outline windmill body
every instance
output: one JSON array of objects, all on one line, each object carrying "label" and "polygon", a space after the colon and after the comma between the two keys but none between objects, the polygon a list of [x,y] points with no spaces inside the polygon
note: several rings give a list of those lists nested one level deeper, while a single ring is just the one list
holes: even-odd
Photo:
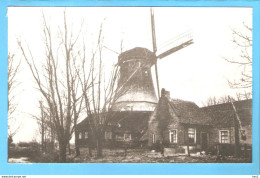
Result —
[{"label": "windmill body", "polygon": [[154,17],[153,9],[151,7],[151,24],[152,36],[153,52],[145,48],[141,48],[139,47],[131,49],[120,54],[118,58],[118,64],[120,67],[120,78],[119,78],[117,91],[118,95],[114,105],[112,109],[115,111],[153,111],[158,101],[156,96],[151,73],[151,68],[154,64],[155,68],[155,72],[158,97],[160,97],[160,91],[157,66],[157,60],[165,57],[190,45],[193,44],[193,40],[191,32],[186,32],[178,36],[170,43],[174,44],[169,48],[160,54],[156,55],[157,51],[156,38],[155,28]]},{"label": "windmill body", "polygon": [[153,52],[145,48],[137,47],[124,52],[118,56],[118,64],[120,67],[120,77],[118,82],[118,86],[117,90],[120,96],[117,99],[113,107],[113,111],[153,111],[158,101],[156,96],[151,73],[151,68],[155,63],[157,59]]}]

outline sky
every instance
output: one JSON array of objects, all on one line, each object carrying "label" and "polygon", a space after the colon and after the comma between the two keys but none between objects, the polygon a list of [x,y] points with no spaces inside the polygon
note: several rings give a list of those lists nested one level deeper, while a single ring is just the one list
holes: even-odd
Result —
[{"label": "sky", "polygon": [[[199,7],[195,8],[181,7],[154,7],[157,47],[159,48],[166,42],[172,39],[180,34],[189,30],[193,32],[193,44],[162,59],[158,60],[158,68],[160,88],[164,88],[170,92],[172,98],[185,100],[195,102],[200,108],[209,97],[219,97],[228,95],[233,96],[238,92],[244,92],[241,90],[230,89],[226,79],[232,80],[238,77],[241,71],[239,66],[226,62],[222,57],[238,57],[238,51],[236,47],[232,42],[232,34],[231,29],[243,31],[243,22],[252,27],[252,8],[227,8]],[[16,91],[17,96],[16,99],[18,106],[15,114],[16,120],[15,127],[20,126],[19,131],[14,138],[14,142],[36,140],[37,126],[36,121],[31,118],[30,114],[38,115],[39,111],[37,109],[39,94],[37,94],[36,87],[28,67],[22,57],[17,45],[17,39],[21,39],[24,44],[27,44],[38,63],[43,59],[44,55],[42,35],[42,12],[44,12],[46,19],[52,28],[55,37],[59,25],[62,25],[62,13],[64,9],[55,7],[50,8],[34,7],[8,7],[8,48],[9,52],[14,53],[17,61],[22,60],[21,69],[17,78],[20,83],[19,87]],[[84,34],[86,34],[87,44],[90,48],[95,44],[101,22],[103,23],[104,45],[115,52],[108,50],[104,50],[104,55],[108,66],[117,62],[118,53],[120,53],[120,44],[123,39],[123,51],[131,49],[135,47],[144,47],[152,51],[152,38],[150,22],[150,8],[146,7],[75,7],[66,9],[70,31],[77,33],[81,22],[84,21]],[[154,69],[152,66],[153,78],[154,80]]]}]

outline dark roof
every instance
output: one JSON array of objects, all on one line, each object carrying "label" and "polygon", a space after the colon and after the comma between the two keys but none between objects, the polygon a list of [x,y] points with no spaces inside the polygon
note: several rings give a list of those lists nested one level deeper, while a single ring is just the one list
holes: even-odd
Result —
[{"label": "dark roof", "polygon": [[[119,123],[124,128],[127,130],[131,130],[143,132],[142,131],[147,128],[148,124],[148,120],[152,112],[150,111],[113,111],[111,112],[110,113],[110,117],[108,117],[108,125],[113,126],[117,126]],[[90,118],[88,117],[78,124],[77,123],[77,127],[79,130],[88,128],[88,124],[87,120]]]},{"label": "dark roof", "polygon": [[[212,124],[212,119],[207,115],[201,111],[199,107],[193,102],[186,101],[174,99],[169,99],[165,96],[161,96],[161,97],[158,104],[155,109],[152,117],[151,117],[149,122],[152,122],[153,119],[158,119],[160,120],[160,124],[159,124],[162,129],[165,129],[170,122],[171,118],[175,117],[177,116],[179,123],[196,125],[211,126]],[[148,140],[148,129],[140,139],[140,141],[144,141]]]},{"label": "dark roof", "polygon": [[169,103],[170,107],[173,109],[174,113],[178,116],[180,124],[181,123],[186,124],[205,125],[212,125],[212,119],[206,114],[193,102],[186,101],[180,100],[175,100],[171,99]]},{"label": "dark roof", "polygon": [[120,64],[123,61],[131,59],[143,59],[148,60],[153,63],[156,59],[156,57],[154,53],[149,50],[145,48],[140,47],[136,47],[136,48],[131,49],[124,52],[119,55],[118,59],[119,59],[118,63]]},{"label": "dark roof", "polygon": [[[227,127],[234,126],[234,123],[235,113],[231,103],[223,103],[225,104],[221,104],[205,107],[201,108],[201,112],[202,111],[209,115],[213,120],[213,124],[218,127]],[[239,118],[241,121],[241,125],[243,126],[252,124],[252,99],[248,99],[250,100],[246,100],[238,101],[234,102],[234,105],[237,111]]]}]

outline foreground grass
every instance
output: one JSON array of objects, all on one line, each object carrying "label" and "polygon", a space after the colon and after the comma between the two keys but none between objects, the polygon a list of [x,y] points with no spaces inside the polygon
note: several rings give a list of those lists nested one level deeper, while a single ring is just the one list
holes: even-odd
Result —
[{"label": "foreground grass", "polygon": [[[186,156],[186,155],[170,157],[163,157],[162,155],[158,154],[151,153],[151,151],[147,149],[128,149],[125,156],[125,149],[103,149],[103,158],[96,158],[96,153],[93,149],[93,157],[90,157],[88,153],[88,148],[81,148],[80,151],[81,152],[80,156],[76,157],[74,152],[67,156],[67,163],[249,163],[250,159],[246,158],[242,158],[226,157],[218,161],[216,156],[212,155],[196,155]],[[27,147],[15,147],[9,150],[8,157],[9,163],[59,163],[59,158],[58,152],[57,150],[47,153],[42,153],[39,148]]]},{"label": "foreground grass", "polygon": [[28,147],[20,147],[18,146],[16,147],[9,148],[8,153],[8,162],[10,163],[14,162],[23,163],[55,163],[59,161],[58,151],[54,151],[49,153],[42,153],[40,150],[40,148]]},{"label": "foreground grass", "polygon": [[94,152],[94,157],[89,157],[87,148],[81,148],[81,155],[78,157],[73,159],[74,162],[81,163],[249,163],[250,159],[246,158],[242,158],[226,157],[225,158],[221,160],[217,160],[217,157],[213,155],[193,155],[189,156],[185,155],[172,157],[166,157],[155,155],[152,154],[150,150],[146,149],[131,149],[127,150],[127,154],[125,157],[125,151],[122,149],[116,149],[112,150],[106,149],[103,150],[103,155],[105,155],[101,158],[95,158],[95,154]]}]

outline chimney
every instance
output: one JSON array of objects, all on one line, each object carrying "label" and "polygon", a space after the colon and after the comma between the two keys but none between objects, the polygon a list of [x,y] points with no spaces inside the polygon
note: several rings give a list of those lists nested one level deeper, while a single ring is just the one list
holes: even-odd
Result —
[{"label": "chimney", "polygon": [[169,101],[170,99],[170,91],[168,91],[163,88],[162,88],[161,92],[161,96],[164,97],[166,97]]}]

